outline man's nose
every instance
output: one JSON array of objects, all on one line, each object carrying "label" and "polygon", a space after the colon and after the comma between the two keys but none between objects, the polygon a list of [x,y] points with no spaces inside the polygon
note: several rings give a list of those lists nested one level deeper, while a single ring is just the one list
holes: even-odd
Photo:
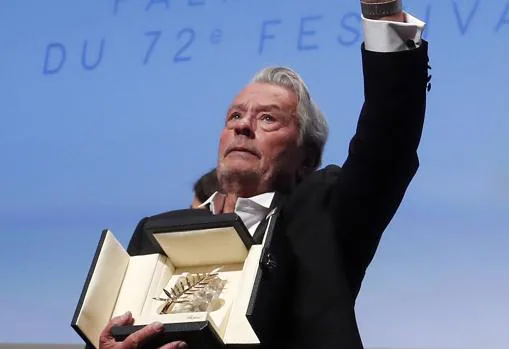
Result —
[{"label": "man's nose", "polygon": [[245,115],[245,116],[238,120],[235,125],[235,134],[238,135],[242,135],[251,138],[253,138],[255,129],[254,122],[254,118],[248,115]]}]

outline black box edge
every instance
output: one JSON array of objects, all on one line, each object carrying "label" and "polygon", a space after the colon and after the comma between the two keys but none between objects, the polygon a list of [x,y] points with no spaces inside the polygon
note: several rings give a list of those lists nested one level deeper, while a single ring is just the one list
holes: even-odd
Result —
[{"label": "black box edge", "polygon": [[97,247],[90,267],[77,305],[71,322],[71,326],[85,342],[95,348],[85,335],[77,325],[77,319],[82,309],[83,303],[86,296],[91,279],[95,271],[95,268],[101,251],[107,234],[109,230],[108,229],[104,229],[101,234],[101,236]]}]

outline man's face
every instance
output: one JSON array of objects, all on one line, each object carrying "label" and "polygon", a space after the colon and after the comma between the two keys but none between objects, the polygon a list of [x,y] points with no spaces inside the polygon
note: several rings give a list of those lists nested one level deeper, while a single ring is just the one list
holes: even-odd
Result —
[{"label": "man's face", "polygon": [[220,137],[218,168],[218,177],[223,188],[235,186],[245,195],[252,196],[263,192],[275,190],[275,186],[282,182],[286,185],[293,186],[296,178],[296,174],[304,159],[304,153],[302,148],[299,144],[299,125],[297,115],[297,96],[291,91],[279,86],[261,83],[253,83],[244,88],[234,100],[227,113],[225,126]]}]

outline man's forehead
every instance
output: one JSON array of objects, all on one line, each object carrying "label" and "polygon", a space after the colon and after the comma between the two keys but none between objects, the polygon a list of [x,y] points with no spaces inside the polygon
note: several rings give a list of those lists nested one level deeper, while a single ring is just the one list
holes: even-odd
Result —
[{"label": "man's forehead", "polygon": [[284,109],[297,107],[297,97],[294,92],[281,86],[265,83],[251,83],[242,89],[233,101],[230,107],[242,107],[246,109],[256,107],[264,107],[272,109]]}]

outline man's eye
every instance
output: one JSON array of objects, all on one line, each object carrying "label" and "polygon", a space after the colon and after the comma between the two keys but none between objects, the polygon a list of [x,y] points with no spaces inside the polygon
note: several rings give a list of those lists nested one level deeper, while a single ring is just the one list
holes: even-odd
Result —
[{"label": "man's eye", "polygon": [[229,119],[232,120],[237,120],[241,118],[241,117],[240,113],[236,112],[235,112],[231,114],[230,115]]},{"label": "man's eye", "polygon": [[272,115],[268,114],[263,114],[262,116],[262,120],[266,122],[274,122],[275,120],[275,119]]}]

